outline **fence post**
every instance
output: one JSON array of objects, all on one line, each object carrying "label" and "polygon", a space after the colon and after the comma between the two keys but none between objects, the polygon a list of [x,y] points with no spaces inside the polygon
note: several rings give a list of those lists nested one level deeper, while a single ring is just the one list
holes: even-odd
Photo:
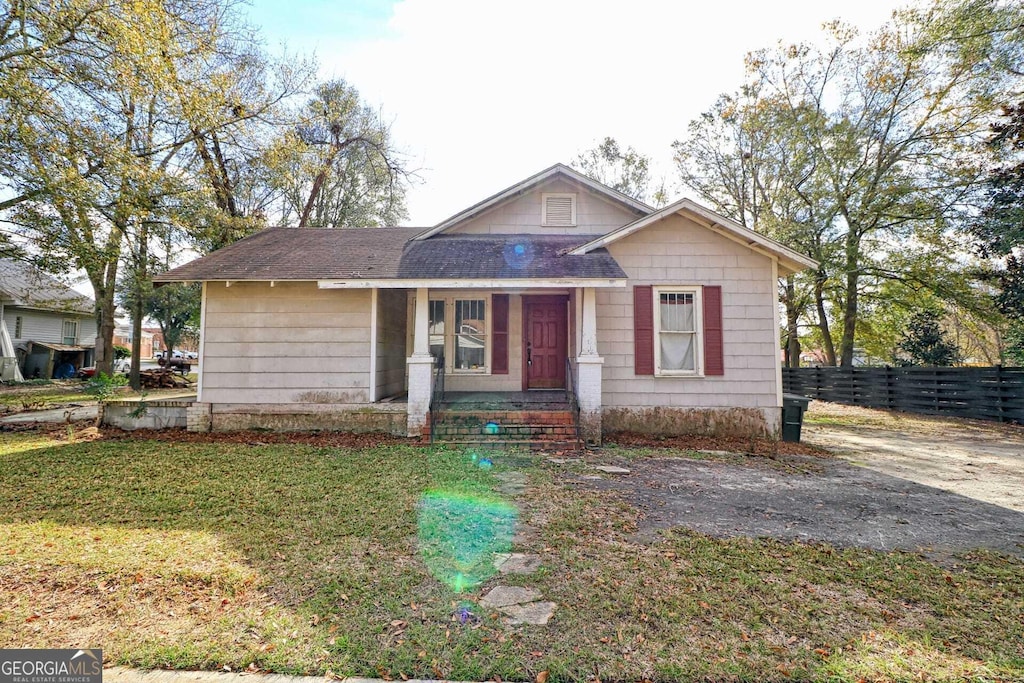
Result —
[{"label": "fence post", "polygon": [[1005,422],[1004,403],[1003,378],[1002,365],[998,363],[995,367],[996,390],[997,396],[996,400],[997,406],[998,421],[1001,423]]},{"label": "fence post", "polygon": [[893,395],[892,372],[892,367],[886,364],[884,375],[884,384],[886,399],[886,405],[889,410],[893,410]]}]

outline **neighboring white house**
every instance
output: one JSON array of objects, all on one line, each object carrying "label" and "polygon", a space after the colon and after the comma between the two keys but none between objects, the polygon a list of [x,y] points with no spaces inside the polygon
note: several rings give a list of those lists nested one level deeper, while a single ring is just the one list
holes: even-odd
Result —
[{"label": "neighboring white house", "polygon": [[203,281],[199,392],[193,411],[195,428],[385,428],[417,436],[427,424],[438,359],[442,357],[445,393],[486,392],[488,396],[571,389],[579,404],[582,433],[589,442],[599,441],[602,431],[636,430],[654,433],[774,434],[779,428],[782,396],[777,295],[778,277],[815,265],[809,258],[686,199],[656,210],[558,164],[467,209],[432,228],[319,229],[274,227],[157,277],[158,281]]},{"label": "neighboring white house", "polygon": [[23,262],[10,259],[0,259],[0,350],[9,376],[3,379],[15,379],[15,366],[24,378],[50,378],[56,374],[68,374],[68,368],[72,369],[70,376],[80,367],[92,364],[96,333],[94,301]]}]

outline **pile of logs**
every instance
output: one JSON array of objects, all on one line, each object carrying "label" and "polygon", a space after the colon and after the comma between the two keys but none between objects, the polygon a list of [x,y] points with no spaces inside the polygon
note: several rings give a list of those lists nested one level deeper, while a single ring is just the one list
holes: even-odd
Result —
[{"label": "pile of logs", "polygon": [[159,368],[161,369],[144,370],[139,373],[141,386],[148,389],[165,388],[184,388],[191,387],[190,381],[185,377],[176,374],[171,370],[167,368]]}]

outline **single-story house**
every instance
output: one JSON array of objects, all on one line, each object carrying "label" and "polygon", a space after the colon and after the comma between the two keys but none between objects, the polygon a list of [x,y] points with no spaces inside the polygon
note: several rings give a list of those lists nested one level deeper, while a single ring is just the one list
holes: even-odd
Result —
[{"label": "single-story house", "polygon": [[686,198],[656,210],[562,165],[555,165],[462,211],[433,227],[340,229],[270,228],[155,278],[160,282],[203,282],[198,397],[189,416],[194,429],[279,428],[381,428],[420,436],[446,397],[530,396],[532,391],[564,396],[578,411],[578,429],[588,442],[599,442],[602,432],[773,434],[779,430],[782,395],[777,284],[780,277],[814,265],[814,261]]},{"label": "single-story house", "polygon": [[73,376],[78,368],[93,364],[96,330],[95,306],[92,300],[26,263],[12,259],[0,259],[0,355],[6,359],[17,358],[13,363],[9,360],[4,364],[10,369],[16,368],[24,378],[64,376]]}]

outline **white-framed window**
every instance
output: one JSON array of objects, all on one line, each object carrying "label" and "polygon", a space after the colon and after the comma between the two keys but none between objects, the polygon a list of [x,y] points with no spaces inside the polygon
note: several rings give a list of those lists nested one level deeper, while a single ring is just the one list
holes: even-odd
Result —
[{"label": "white-framed window", "polygon": [[473,295],[457,294],[442,298],[430,299],[429,304],[428,329],[430,352],[436,358],[440,355],[444,355],[446,371],[458,374],[489,374],[490,343],[488,310],[490,302],[490,295]]},{"label": "white-framed window", "polygon": [[542,193],[542,212],[541,225],[545,227],[572,227],[577,225],[577,195],[573,193]]},{"label": "white-framed window", "polygon": [[702,291],[699,286],[664,286],[654,288],[655,374],[663,376],[700,376],[703,371]]},{"label": "white-framed window", "polygon": [[78,320],[63,320],[62,343],[66,345],[73,345],[77,344],[78,336]]}]

